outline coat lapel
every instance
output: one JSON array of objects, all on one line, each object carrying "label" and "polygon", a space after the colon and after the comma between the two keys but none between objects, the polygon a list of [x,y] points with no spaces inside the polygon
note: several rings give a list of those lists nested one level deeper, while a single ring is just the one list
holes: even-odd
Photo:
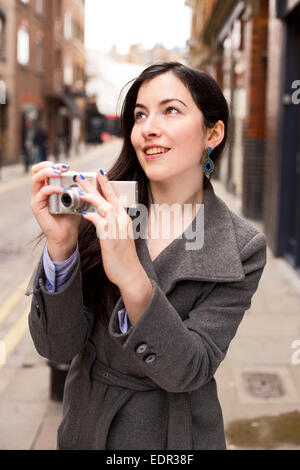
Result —
[{"label": "coat lapel", "polygon": [[[152,262],[145,238],[137,238],[136,243],[137,253],[142,264],[149,277],[153,279],[158,283],[165,294],[171,290],[177,281],[185,279],[216,282],[225,282],[240,281],[245,277],[237,245],[232,219],[228,207],[215,193],[211,182],[207,180],[204,189],[203,207],[199,209],[193,221],[180,237],[175,239]],[[191,231],[197,234],[195,240],[201,240],[201,232],[204,224],[204,233],[203,242],[196,245],[191,239]],[[142,233],[147,234],[147,216],[142,220]]]}]

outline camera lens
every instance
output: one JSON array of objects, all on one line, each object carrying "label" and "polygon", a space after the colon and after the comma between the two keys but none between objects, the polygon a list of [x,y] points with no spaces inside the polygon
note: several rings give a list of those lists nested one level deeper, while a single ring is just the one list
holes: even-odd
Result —
[{"label": "camera lens", "polygon": [[65,194],[62,194],[61,200],[62,204],[66,207],[70,207],[72,204],[72,200],[71,196],[67,193],[63,193]]}]

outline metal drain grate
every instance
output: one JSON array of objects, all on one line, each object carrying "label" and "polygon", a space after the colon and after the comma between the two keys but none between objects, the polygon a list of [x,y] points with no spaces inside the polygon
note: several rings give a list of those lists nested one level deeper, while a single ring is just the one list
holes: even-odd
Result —
[{"label": "metal drain grate", "polygon": [[278,374],[272,373],[257,373],[243,372],[242,377],[243,383],[247,391],[251,396],[261,398],[274,398],[284,396],[285,392],[282,382]]}]

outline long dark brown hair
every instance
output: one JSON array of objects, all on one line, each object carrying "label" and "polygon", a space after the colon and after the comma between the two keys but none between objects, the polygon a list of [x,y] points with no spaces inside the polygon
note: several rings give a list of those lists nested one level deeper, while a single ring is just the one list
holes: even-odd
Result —
[{"label": "long dark brown hair", "polygon": [[[139,203],[145,205],[149,210],[152,199],[148,180],[138,160],[131,142],[131,133],[134,123],[134,109],[139,89],[142,84],[161,74],[171,72],[178,77],[190,92],[196,104],[203,114],[203,123],[206,128],[213,128],[217,121],[223,121],[225,128],[225,134],[223,140],[213,151],[210,156],[215,165],[219,161],[228,136],[228,128],[229,112],[227,102],[216,81],[209,75],[201,71],[190,68],[177,62],[168,62],[149,66],[133,81],[126,85],[131,84],[123,103],[121,113],[121,123],[123,142],[122,150],[119,157],[107,174],[108,179],[112,181],[133,180],[138,182]],[[82,219],[79,229],[79,248],[81,260],[81,268],[83,284],[83,295],[85,304],[90,308],[99,319],[103,325],[107,327],[110,314],[120,295],[119,288],[108,279],[103,268],[99,243],[94,225]],[[206,179],[204,177],[204,189]]]}]

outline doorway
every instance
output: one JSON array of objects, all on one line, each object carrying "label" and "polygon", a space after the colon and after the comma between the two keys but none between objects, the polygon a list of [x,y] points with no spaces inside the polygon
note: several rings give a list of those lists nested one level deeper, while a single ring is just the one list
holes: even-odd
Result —
[{"label": "doorway", "polygon": [[[280,237],[284,256],[295,268],[300,270],[300,113],[299,92],[295,93],[293,85],[296,81],[300,80],[300,62],[299,58],[300,42],[300,5],[298,5],[290,15],[286,19],[286,60],[285,91],[291,98],[284,110],[283,129],[283,137],[281,171],[282,198],[281,217]],[[294,100],[297,94],[298,100]]]},{"label": "doorway", "polygon": [[[288,223],[287,254],[295,268],[300,268],[300,104],[297,104],[293,99],[290,108],[290,119],[294,120],[291,130],[288,147],[290,155],[290,177],[291,181],[287,185],[290,190],[288,199],[290,206],[290,219]],[[287,19],[287,48],[290,48],[291,52],[290,60],[291,62],[288,66],[287,74],[290,84],[297,80],[300,80],[300,62],[299,58],[300,42],[300,32],[299,28],[300,20],[300,4]]]}]

